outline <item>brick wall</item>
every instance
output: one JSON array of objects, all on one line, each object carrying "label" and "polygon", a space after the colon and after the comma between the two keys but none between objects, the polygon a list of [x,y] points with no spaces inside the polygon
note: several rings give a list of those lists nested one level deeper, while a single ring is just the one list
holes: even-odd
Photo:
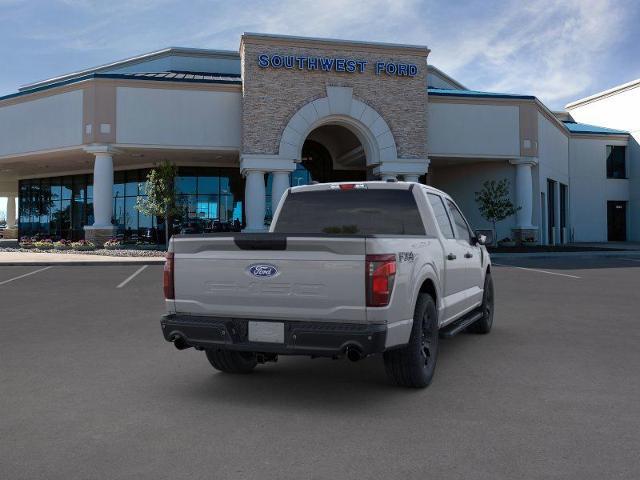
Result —
[{"label": "brick wall", "polygon": [[[426,158],[426,115],[427,101],[426,82],[427,68],[426,55],[419,55],[411,50],[387,47],[377,50],[351,44],[340,45],[333,44],[311,45],[303,42],[304,46],[296,45],[295,38],[288,42],[274,42],[254,37],[244,37],[241,46],[243,80],[242,153],[277,154],[282,133],[292,115],[310,101],[326,96],[326,86],[352,86],[354,98],[361,100],[379,113],[388,124],[395,139],[399,158]],[[296,68],[263,68],[258,65],[259,54],[274,54],[355,59],[368,61],[365,73],[350,73],[300,70]],[[390,76],[384,73],[375,75],[375,65],[379,61],[414,64],[418,66],[417,74],[413,77]]]}]

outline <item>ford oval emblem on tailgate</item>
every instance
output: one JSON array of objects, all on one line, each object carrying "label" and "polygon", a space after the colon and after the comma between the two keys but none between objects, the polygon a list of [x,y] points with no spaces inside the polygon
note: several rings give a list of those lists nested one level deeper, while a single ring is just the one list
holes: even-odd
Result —
[{"label": "ford oval emblem on tailgate", "polygon": [[273,265],[269,264],[253,264],[248,267],[248,272],[255,277],[262,278],[267,278],[276,276],[279,272],[277,267]]}]

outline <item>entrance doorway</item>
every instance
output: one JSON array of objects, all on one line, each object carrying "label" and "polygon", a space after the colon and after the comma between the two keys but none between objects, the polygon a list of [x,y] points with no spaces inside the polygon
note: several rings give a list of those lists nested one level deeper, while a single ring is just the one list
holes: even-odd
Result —
[{"label": "entrance doorway", "polygon": [[303,145],[301,158],[301,162],[305,169],[309,172],[311,180],[322,183],[344,181],[365,181],[367,177],[366,156],[361,142],[353,132],[344,126],[330,124],[316,128],[309,134]]},{"label": "entrance doorway", "polygon": [[[373,179],[372,172],[367,167],[366,154],[362,144],[356,135],[348,128],[342,125],[328,124],[319,127],[310,132],[303,144],[300,162],[290,176],[290,186],[297,186],[310,184],[314,182],[325,183],[347,181],[359,182]],[[271,198],[272,174],[267,175],[266,193],[265,223],[269,224],[273,216],[274,206]]]},{"label": "entrance doorway", "polygon": [[627,236],[626,220],[627,214],[627,202],[623,201],[608,201],[607,204],[608,241],[627,241]]}]

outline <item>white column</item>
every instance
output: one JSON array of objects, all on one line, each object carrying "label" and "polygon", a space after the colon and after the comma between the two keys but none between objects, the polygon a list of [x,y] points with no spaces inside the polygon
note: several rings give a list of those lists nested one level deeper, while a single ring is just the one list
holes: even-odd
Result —
[{"label": "white column", "polygon": [[532,225],[533,203],[533,184],[532,167],[536,162],[532,159],[518,159],[510,162],[516,166],[516,180],[515,184],[516,206],[521,207],[516,214],[517,229],[532,229],[537,228]]},{"label": "white column", "polygon": [[7,224],[7,228],[14,228],[16,225],[16,207],[15,196],[7,196],[7,216],[6,220]]},{"label": "white column", "polygon": [[107,151],[102,152],[95,152],[94,170],[93,191],[94,227],[99,228],[112,228],[113,204],[113,179],[114,175],[112,154]]},{"label": "white column", "polygon": [[290,187],[289,172],[287,171],[275,171],[273,172],[271,197],[272,201],[272,212],[275,213],[277,207],[279,202],[286,191]]},{"label": "white column", "polygon": [[265,172],[260,170],[245,170],[246,179],[245,190],[245,206],[246,226],[245,231],[265,231],[264,221],[265,217],[265,177],[264,179]]},{"label": "white column", "polygon": [[373,174],[379,176],[381,180],[385,181],[389,179],[396,179],[400,177],[407,181],[414,182],[418,182],[420,175],[426,174],[430,163],[430,159],[390,159],[381,163],[373,169]]}]

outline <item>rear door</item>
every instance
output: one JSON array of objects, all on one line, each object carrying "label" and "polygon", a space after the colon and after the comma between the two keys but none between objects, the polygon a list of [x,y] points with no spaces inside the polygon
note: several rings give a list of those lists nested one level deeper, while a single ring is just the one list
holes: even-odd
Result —
[{"label": "rear door", "polygon": [[239,318],[309,320],[347,322],[362,322],[366,320],[364,271],[365,249],[365,237],[306,237],[266,234],[241,234],[234,236],[197,236],[178,239],[175,243],[175,303],[177,312],[186,312],[197,315],[228,316]]},{"label": "rear door", "polygon": [[443,242],[445,261],[444,295],[443,302],[445,306],[445,317],[444,322],[455,316],[459,315],[466,307],[465,301],[467,280],[466,277],[466,265],[464,256],[466,252],[465,248],[455,237],[454,228],[453,223],[445,205],[445,199],[441,196],[437,194],[429,192],[427,196],[434,213],[436,221],[441,233],[444,238]]},{"label": "rear door", "polygon": [[482,300],[483,277],[482,266],[481,249],[479,245],[473,243],[473,234],[465,218],[455,203],[449,199],[445,199],[453,222],[457,242],[462,248],[464,252],[463,257],[464,266],[466,271],[464,279],[464,287],[467,293],[468,299],[468,307],[471,307]]}]

